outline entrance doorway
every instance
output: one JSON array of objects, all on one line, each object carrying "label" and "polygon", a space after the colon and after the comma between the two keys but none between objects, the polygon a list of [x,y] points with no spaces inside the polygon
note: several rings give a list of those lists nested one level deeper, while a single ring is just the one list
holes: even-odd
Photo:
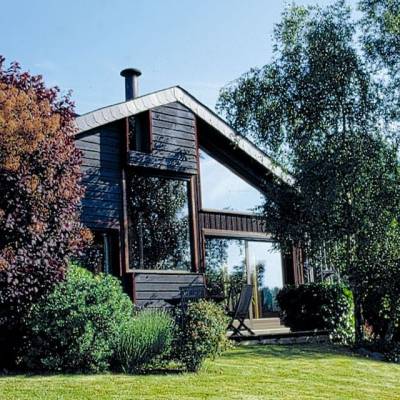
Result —
[{"label": "entrance doorway", "polygon": [[235,306],[242,284],[248,283],[253,285],[253,295],[252,304],[249,311],[249,318],[253,320],[265,318],[277,317],[279,312],[276,296],[278,292],[283,286],[283,280],[282,259],[280,251],[275,248],[273,242],[263,241],[242,240],[226,238],[206,238],[206,273],[207,283],[213,294],[225,296],[226,306],[231,309]]}]

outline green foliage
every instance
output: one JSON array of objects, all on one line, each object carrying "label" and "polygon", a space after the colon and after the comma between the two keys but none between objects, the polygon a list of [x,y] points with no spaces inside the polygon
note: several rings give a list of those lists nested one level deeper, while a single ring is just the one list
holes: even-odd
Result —
[{"label": "green foliage", "polygon": [[[386,270],[398,264],[398,249],[387,244],[393,240],[391,225],[398,218],[400,207],[400,171],[398,159],[398,142],[392,131],[399,131],[395,112],[386,112],[394,107],[400,110],[400,102],[389,104],[386,87],[394,78],[367,61],[361,51],[366,41],[357,42],[356,25],[350,11],[342,0],[326,8],[289,6],[275,30],[275,52],[273,61],[262,68],[252,70],[221,91],[218,108],[233,126],[243,133],[249,132],[259,144],[285,162],[296,180],[292,188],[279,182],[266,188],[267,197],[263,209],[267,225],[275,239],[288,248],[294,244],[300,245],[308,256],[308,265],[318,268],[328,266],[340,272],[348,282],[354,294],[357,341],[363,338],[363,326],[362,303],[371,284],[384,286],[384,281],[369,278],[385,275]],[[379,23],[381,16],[390,23],[390,36],[398,42],[397,30],[393,30],[399,11],[398,0],[362,1],[376,12],[366,24]],[[384,248],[385,263],[379,261]],[[395,304],[397,299],[394,294],[390,296]],[[377,39],[378,31],[371,31]]]},{"label": "green foliage", "polygon": [[94,275],[85,269],[72,265],[69,270],[65,281],[57,285],[54,291],[34,306],[27,320],[28,335],[21,355],[23,364],[28,368],[55,372],[76,371],[86,371],[95,372],[107,370],[113,353],[113,341],[119,331],[121,324],[125,323],[131,318],[133,306],[128,296],[124,294],[118,280],[111,276],[102,274]]},{"label": "green foliage", "polygon": [[341,284],[315,283],[301,285],[297,287],[291,286],[281,289],[277,296],[277,298],[285,325],[295,331],[312,330],[325,330],[329,331],[331,339],[337,341],[344,343],[351,343],[353,340],[354,329],[353,312],[352,308],[353,302],[351,291]]},{"label": "green foliage", "polygon": [[175,358],[183,364],[188,371],[198,371],[207,357],[214,357],[220,354],[228,345],[228,340],[226,336],[227,318],[222,308],[214,303],[209,301],[202,300],[188,304],[188,308],[183,318],[177,326],[177,330],[174,347]]},{"label": "green foliage", "polygon": [[166,356],[170,351],[173,338],[174,328],[173,318],[167,312],[151,310],[145,310],[139,312],[131,319],[122,324],[119,328],[115,346],[115,359],[116,367],[127,373],[140,372],[144,371],[152,366],[156,360]]},{"label": "green foliage", "polygon": [[363,38],[365,50],[370,57],[388,67],[394,74],[399,72],[394,70],[398,67],[400,60],[400,4],[399,0],[361,0],[359,3],[361,12],[363,12],[362,25],[364,29],[364,34]]}]

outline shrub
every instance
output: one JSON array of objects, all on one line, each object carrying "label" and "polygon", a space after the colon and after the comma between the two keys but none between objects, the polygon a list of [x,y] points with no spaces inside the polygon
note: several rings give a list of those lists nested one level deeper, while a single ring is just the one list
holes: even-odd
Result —
[{"label": "shrub", "polygon": [[22,362],[28,368],[55,372],[60,371],[66,372],[83,371],[98,372],[108,368],[113,352],[113,340],[117,335],[121,325],[131,318],[133,305],[127,295],[123,293],[120,283],[116,278],[103,274],[94,275],[85,269],[72,265],[69,270],[65,281],[57,285],[54,291],[34,306],[27,321],[28,334]]},{"label": "shrub", "polygon": [[47,88],[40,76],[33,76],[26,72],[22,72],[18,64],[14,62],[8,69],[4,68],[4,58],[0,56],[0,322],[0,337],[3,341],[7,335],[10,340],[0,344],[0,365],[12,355],[5,356],[4,350],[10,350],[20,328],[20,320],[27,308],[44,294],[50,292],[54,285],[63,279],[69,257],[80,248],[82,228],[79,222],[79,206],[83,191],[80,182],[80,153],[75,147],[73,136],[74,128],[74,114],[73,105],[68,95],[61,97],[57,88]]},{"label": "shrub", "polygon": [[289,286],[281,289],[277,296],[282,318],[285,325],[289,327],[294,331],[319,330],[325,330],[329,331],[332,339],[346,343],[351,342],[353,337],[354,329],[353,325],[352,298],[351,291],[341,284],[319,283],[311,283],[298,286],[299,287]]},{"label": "shrub", "polygon": [[182,363],[188,371],[198,371],[206,357],[215,357],[228,346],[228,340],[226,336],[227,322],[227,318],[221,307],[212,302],[201,300],[197,302],[190,303],[182,319],[177,325],[177,332],[174,345],[176,359]]},{"label": "shrub", "polygon": [[173,337],[173,320],[171,316],[164,311],[152,310],[146,310],[138,312],[132,319],[122,324],[118,332],[117,339],[115,345],[115,360],[117,368],[125,372],[131,373],[144,371],[154,365],[155,361],[168,354],[170,350]]}]

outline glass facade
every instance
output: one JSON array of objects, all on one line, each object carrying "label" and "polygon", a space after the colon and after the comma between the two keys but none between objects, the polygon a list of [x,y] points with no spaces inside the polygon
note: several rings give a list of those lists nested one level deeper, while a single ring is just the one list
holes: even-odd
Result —
[{"label": "glass facade", "polygon": [[261,193],[212,157],[205,152],[201,150],[200,155],[201,187],[202,204],[203,208],[240,211],[253,211],[263,204],[263,197]]},{"label": "glass facade", "polygon": [[135,175],[130,180],[129,213],[130,268],[135,269],[164,270],[180,270],[191,271],[190,233],[188,196],[188,182],[184,180],[179,180],[162,177],[145,176]]},{"label": "glass facade", "polygon": [[270,242],[258,242],[247,241],[248,251],[248,270],[251,275],[251,282],[254,286],[253,313],[253,318],[264,318],[274,316],[279,312],[279,308],[276,299],[277,292],[283,287],[282,260],[280,251],[274,248],[274,244]]},{"label": "glass facade", "polygon": [[252,306],[250,311],[253,318],[264,318],[276,316],[279,311],[276,299],[277,292],[283,287],[282,259],[280,251],[275,248],[273,243],[269,242],[220,238],[206,238],[206,270],[207,284],[214,295],[223,295],[226,299],[226,306],[232,310],[235,305],[243,283],[249,283],[253,285],[253,293]]}]

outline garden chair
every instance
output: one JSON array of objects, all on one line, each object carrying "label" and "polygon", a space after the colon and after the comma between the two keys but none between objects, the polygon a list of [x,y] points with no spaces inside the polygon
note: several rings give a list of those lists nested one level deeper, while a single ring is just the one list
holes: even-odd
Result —
[{"label": "garden chair", "polygon": [[[228,330],[232,330],[232,336],[236,335],[243,336],[241,331],[248,331],[252,336],[255,333],[246,325],[245,320],[248,317],[249,309],[251,303],[253,290],[253,286],[249,284],[244,284],[242,287],[239,298],[233,311],[227,313],[232,318],[228,326]],[[239,323],[238,327],[234,326],[234,322],[237,320]]]}]

